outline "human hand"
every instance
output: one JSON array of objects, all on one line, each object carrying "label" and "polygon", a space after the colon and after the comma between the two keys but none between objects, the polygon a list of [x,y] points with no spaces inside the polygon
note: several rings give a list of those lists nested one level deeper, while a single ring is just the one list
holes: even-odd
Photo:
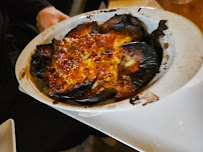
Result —
[{"label": "human hand", "polygon": [[50,7],[45,8],[39,12],[36,19],[37,23],[37,25],[39,32],[41,32],[54,25],[60,22],[61,21],[62,21],[69,18],[69,16],[68,16],[55,8],[55,7],[52,6]]}]

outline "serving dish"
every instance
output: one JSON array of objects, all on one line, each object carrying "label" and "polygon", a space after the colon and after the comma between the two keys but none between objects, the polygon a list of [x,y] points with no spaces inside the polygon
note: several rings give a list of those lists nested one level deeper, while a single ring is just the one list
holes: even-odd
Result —
[{"label": "serving dish", "polygon": [[[199,69],[202,63],[203,46],[201,42],[202,38],[201,32],[198,29],[193,23],[182,17],[166,11],[141,8],[119,8],[117,9],[111,9],[101,10],[85,13],[71,18],[57,24],[43,32],[33,39],[25,48],[20,55],[16,64],[16,74],[19,84],[27,94],[42,102],[51,106],[68,110],[79,111],[104,112],[105,111],[114,111],[130,109],[135,107],[139,107],[158,100],[172,93],[187,83],[196,73]],[[138,94],[139,100],[131,101],[128,99],[122,101],[116,102],[112,100],[108,100],[92,106],[85,106],[70,102],[69,104],[56,102],[52,99],[43,93],[36,86],[29,72],[31,56],[35,50],[37,45],[49,43],[54,38],[61,39],[73,28],[80,24],[87,22],[96,21],[101,24],[116,14],[130,14],[141,20],[147,27],[148,33],[150,33],[156,29],[160,20],[167,20],[168,29],[165,32],[165,36],[160,39],[161,44],[164,50],[162,63],[160,67],[159,72],[147,86]],[[188,32],[189,30],[193,31],[192,33]]]}]

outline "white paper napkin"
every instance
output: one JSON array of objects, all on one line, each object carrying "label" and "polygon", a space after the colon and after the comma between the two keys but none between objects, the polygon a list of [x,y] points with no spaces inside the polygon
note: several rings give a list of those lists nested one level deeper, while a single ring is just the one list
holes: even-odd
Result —
[{"label": "white paper napkin", "polygon": [[14,120],[12,119],[8,119],[8,120],[1,124],[0,127],[0,152],[16,152],[16,146],[15,133]]}]

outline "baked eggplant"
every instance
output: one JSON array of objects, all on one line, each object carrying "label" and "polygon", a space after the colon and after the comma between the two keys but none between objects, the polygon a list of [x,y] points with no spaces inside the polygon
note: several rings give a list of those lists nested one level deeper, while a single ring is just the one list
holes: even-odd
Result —
[{"label": "baked eggplant", "polygon": [[30,70],[31,74],[35,76],[40,79],[43,79],[43,73],[47,71],[48,66],[50,59],[51,55],[54,51],[54,48],[52,44],[47,44],[43,45],[38,45],[36,48],[35,54],[32,55],[31,63],[31,67]]},{"label": "baked eggplant", "polygon": [[117,93],[118,92],[114,89],[105,89],[98,94],[96,94],[91,97],[87,98],[75,99],[75,101],[81,104],[86,105],[90,105],[98,103],[107,99],[110,99],[115,97]]},{"label": "baked eggplant", "polygon": [[[126,70],[130,77],[134,88],[137,92],[138,91],[150,81],[155,75],[158,71],[159,67],[158,60],[157,52],[149,45],[144,42],[134,42],[132,43],[131,43],[123,45],[124,51],[125,49],[124,53],[125,55],[129,55],[133,60],[138,60],[139,64],[139,70],[133,71],[129,68],[129,66],[126,66]],[[127,71],[131,70],[130,72]],[[139,54],[139,58],[138,56]]]},{"label": "baked eggplant", "polygon": [[137,18],[132,16],[133,15],[115,15],[115,16],[111,18],[107,21],[101,26],[101,32],[104,33],[108,33],[112,31],[122,35],[127,35],[131,36],[133,41],[141,41],[146,37],[147,33],[145,25]]},{"label": "baked eggplant", "polygon": [[168,21],[164,20],[161,20],[159,23],[158,28],[152,32],[153,33],[147,35],[145,38],[145,42],[149,44],[154,50],[156,50],[158,57],[159,65],[161,65],[162,58],[163,54],[163,48],[162,48],[160,43],[159,38],[165,35],[163,31],[167,29],[168,27],[167,28],[166,23]]},{"label": "baked eggplant", "polygon": [[66,92],[59,93],[55,93],[54,96],[55,98],[64,99],[74,100],[76,99],[83,98],[81,97],[85,94],[84,93],[88,91],[92,88],[93,82],[86,81],[84,82],[80,85],[78,85],[71,89]]},{"label": "baked eggplant", "polygon": [[74,28],[61,40],[53,39],[51,44],[38,46],[34,55],[32,57],[30,73],[45,82],[49,86],[48,95],[57,100],[64,102],[68,102],[72,100],[84,105],[92,105],[107,99],[113,98],[117,101],[132,97],[153,78],[158,71],[162,57],[160,53],[156,50],[160,45],[158,38],[163,35],[163,30],[166,29],[164,21],[161,21],[159,27],[155,31],[150,34],[147,33],[145,25],[138,19],[130,15],[116,15],[101,25],[98,25],[97,22],[84,23]]},{"label": "baked eggplant", "polygon": [[67,32],[69,33],[64,36],[67,37],[76,37],[74,38],[78,37],[81,37],[87,34],[94,33],[98,33],[100,32],[100,28],[96,21],[92,21],[94,22],[85,23],[81,24],[74,28],[69,32]]}]

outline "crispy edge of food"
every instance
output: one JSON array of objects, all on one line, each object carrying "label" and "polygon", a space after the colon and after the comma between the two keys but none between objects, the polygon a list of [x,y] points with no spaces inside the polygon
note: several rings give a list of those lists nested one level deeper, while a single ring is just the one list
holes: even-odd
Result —
[{"label": "crispy edge of food", "polygon": [[69,32],[67,32],[69,33],[64,36],[66,37],[80,37],[86,35],[84,34],[93,33],[98,33],[100,32],[100,28],[97,22],[95,21],[91,22],[81,24],[74,28]]}]

